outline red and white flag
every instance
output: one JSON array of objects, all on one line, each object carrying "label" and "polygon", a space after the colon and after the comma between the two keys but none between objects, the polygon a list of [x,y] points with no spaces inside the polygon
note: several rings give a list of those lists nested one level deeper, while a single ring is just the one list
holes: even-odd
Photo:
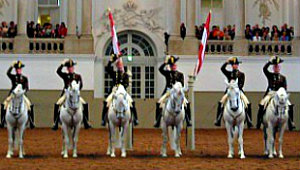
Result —
[{"label": "red and white flag", "polygon": [[110,9],[108,9],[109,15],[110,24],[111,32],[112,41],[114,54],[120,55],[120,50],[117,36],[115,28],[115,26],[112,13],[111,13]]},{"label": "red and white flag", "polygon": [[209,35],[209,28],[211,16],[211,11],[210,11],[207,17],[205,25],[203,32],[202,38],[199,48],[197,63],[194,70],[194,76],[197,76],[199,73],[201,69],[205,56],[205,50],[207,42],[207,39]]}]

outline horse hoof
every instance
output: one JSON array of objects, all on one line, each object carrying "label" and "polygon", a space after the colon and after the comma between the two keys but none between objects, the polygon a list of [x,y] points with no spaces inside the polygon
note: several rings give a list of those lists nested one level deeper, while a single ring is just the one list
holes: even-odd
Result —
[{"label": "horse hoof", "polygon": [[167,157],[167,154],[162,154],[162,157],[165,158]]},{"label": "horse hoof", "polygon": [[122,153],[121,156],[121,157],[125,158],[126,157],[126,153]]},{"label": "horse hoof", "polygon": [[106,155],[110,156],[108,155],[111,155],[110,151],[108,151],[107,150]]},{"label": "horse hoof", "polygon": [[233,155],[230,154],[226,157],[229,158],[231,158],[229,159],[233,158]]},{"label": "horse hoof", "polygon": [[266,156],[270,155],[269,154],[268,151],[265,151],[264,154]]},{"label": "horse hoof", "polygon": [[79,156],[77,154],[73,154],[73,158],[77,158]]},{"label": "horse hoof", "polygon": [[64,154],[66,155],[63,155],[63,158],[68,158],[68,155]]},{"label": "horse hoof", "polygon": [[283,158],[285,157],[281,154],[280,153],[279,158]]},{"label": "horse hoof", "polygon": [[22,159],[25,157],[22,155],[20,155],[19,158]]},{"label": "horse hoof", "polygon": [[180,154],[175,154],[175,157],[178,158],[180,157]]},{"label": "horse hoof", "polygon": [[268,156],[270,159],[274,158],[274,156],[272,154]]},{"label": "horse hoof", "polygon": [[11,157],[11,155],[9,154],[5,156],[7,157],[6,158],[10,159]]},{"label": "horse hoof", "polygon": [[273,153],[274,156],[277,156],[277,152],[275,150]]},{"label": "horse hoof", "polygon": [[240,158],[241,159],[245,159],[246,158],[245,155],[241,155]]},{"label": "horse hoof", "polygon": [[115,154],[111,154],[111,155],[109,156],[113,158],[117,156]]}]

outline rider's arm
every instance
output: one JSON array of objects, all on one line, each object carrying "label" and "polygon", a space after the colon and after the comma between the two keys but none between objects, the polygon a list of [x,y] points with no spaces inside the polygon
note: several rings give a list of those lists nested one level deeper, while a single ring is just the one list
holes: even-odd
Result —
[{"label": "rider's arm", "polygon": [[242,73],[240,77],[240,80],[238,82],[239,89],[241,89],[242,90],[244,85],[245,79],[245,74]]},{"label": "rider's arm", "polygon": [[28,78],[26,77],[24,77],[24,85],[23,89],[27,92],[29,89],[29,85]]},{"label": "rider's arm", "polygon": [[165,63],[164,63],[159,67],[159,71],[162,75],[166,75],[167,73],[168,72],[164,69],[167,64]]},{"label": "rider's arm", "polygon": [[13,66],[12,67],[11,65],[7,71],[7,75],[11,81],[14,77],[14,75],[10,72],[12,72]]},{"label": "rider's arm", "polygon": [[229,72],[226,68],[228,64],[228,62],[226,62],[222,65],[221,69],[222,73],[227,77],[230,76],[230,70]]},{"label": "rider's arm", "polygon": [[80,77],[78,77],[80,84],[80,91],[83,87],[83,83],[82,79],[80,75],[77,75]]},{"label": "rider's arm", "polygon": [[114,73],[113,66],[112,67],[113,62],[111,61],[110,60],[105,68],[105,72],[109,74],[112,79],[114,77]]},{"label": "rider's arm", "polygon": [[56,72],[60,77],[64,79],[66,77],[66,73],[63,73],[62,70],[64,66],[62,63],[58,68]]},{"label": "rider's arm", "polygon": [[287,89],[287,82],[285,77],[283,77],[283,86],[285,89],[286,91]]},{"label": "rider's arm", "polygon": [[271,64],[271,62],[267,62],[263,68],[263,70],[264,74],[268,77],[271,76],[272,73],[268,70],[268,69]]}]

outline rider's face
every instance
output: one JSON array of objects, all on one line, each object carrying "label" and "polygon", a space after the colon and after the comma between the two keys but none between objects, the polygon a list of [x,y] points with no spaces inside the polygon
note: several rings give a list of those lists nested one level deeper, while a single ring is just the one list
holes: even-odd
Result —
[{"label": "rider's face", "polygon": [[273,71],[276,73],[280,73],[281,67],[279,64],[275,64],[273,67]]},{"label": "rider's face", "polygon": [[74,73],[74,67],[72,66],[73,67],[68,67],[67,69],[69,73]]},{"label": "rider's face", "polygon": [[22,69],[21,68],[17,68],[16,71],[17,74],[22,74]]},{"label": "rider's face", "polygon": [[233,64],[232,67],[234,70],[238,69],[239,65],[237,64]]},{"label": "rider's face", "polygon": [[173,71],[176,71],[177,69],[177,65],[175,64],[174,63],[171,67],[172,72]]}]

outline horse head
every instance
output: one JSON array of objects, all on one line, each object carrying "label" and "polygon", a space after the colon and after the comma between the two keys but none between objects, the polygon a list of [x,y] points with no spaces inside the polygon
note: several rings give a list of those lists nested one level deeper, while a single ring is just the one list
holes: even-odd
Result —
[{"label": "horse head", "polygon": [[123,85],[119,85],[117,88],[116,92],[113,97],[113,106],[115,111],[117,115],[117,118],[123,118],[125,114],[125,113],[128,109],[129,108],[128,103],[127,95],[128,95]]},{"label": "horse head", "polygon": [[17,84],[17,86],[13,89],[12,94],[16,97],[21,97],[26,91],[27,90],[23,89],[22,84]]},{"label": "horse head", "polygon": [[230,109],[235,112],[236,111],[239,109],[240,99],[240,90],[238,86],[238,79],[234,80],[229,81],[231,82],[227,82],[227,79],[225,82],[227,86],[227,93],[226,93],[228,97],[228,100],[230,105]]},{"label": "horse head", "polygon": [[277,109],[277,110],[280,114],[284,114],[285,112],[285,111],[287,104],[289,96],[289,95],[283,87],[282,87],[277,90],[279,91],[276,91],[274,98],[275,105]]},{"label": "horse head", "polygon": [[65,92],[67,99],[66,101],[69,107],[73,109],[77,109],[79,108],[80,98],[80,82],[77,83],[74,79],[69,86],[65,91]]},{"label": "horse head", "polygon": [[174,111],[176,114],[180,114],[181,110],[182,112],[182,107],[184,100],[184,88],[183,88],[181,83],[180,82],[176,82],[173,86],[171,90],[170,91],[170,101],[171,107]]}]

